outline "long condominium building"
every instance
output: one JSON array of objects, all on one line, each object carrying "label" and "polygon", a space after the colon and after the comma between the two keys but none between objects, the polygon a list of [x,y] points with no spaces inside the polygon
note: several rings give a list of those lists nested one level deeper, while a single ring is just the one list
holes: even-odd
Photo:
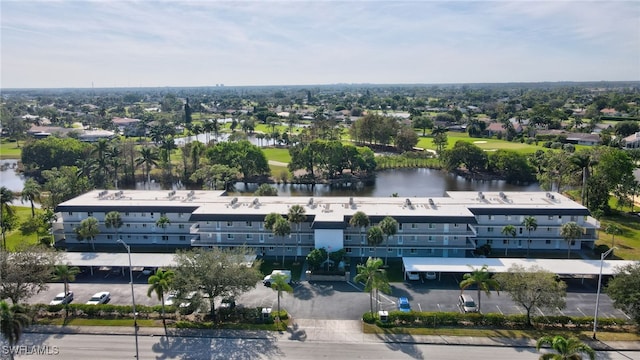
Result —
[{"label": "long condominium building", "polygon": [[[585,207],[558,193],[551,192],[448,192],[442,197],[422,198],[370,197],[282,197],[228,196],[222,191],[187,190],[157,191],[123,190],[95,190],[60,204],[57,208],[59,219],[54,228],[55,243],[70,250],[89,250],[94,246],[101,249],[118,246],[117,239],[125,240],[134,251],[170,251],[178,248],[201,247],[234,247],[244,245],[255,249],[257,254],[269,256],[305,256],[315,248],[324,248],[331,252],[344,249],[348,255],[360,257],[376,256],[401,257],[462,257],[471,256],[472,251],[487,243],[494,251],[525,250],[567,251],[593,247],[596,237],[597,222]],[[286,218],[294,204],[304,208],[305,220],[299,223],[291,223],[291,234],[284,236],[276,236],[264,226],[265,216],[275,212]],[[391,217],[399,223],[396,234],[384,238],[382,244],[374,246],[367,240],[367,231],[372,226],[378,225],[386,217]],[[99,231],[92,239],[79,239],[75,230],[88,216],[97,219]],[[561,236],[561,226],[569,222],[575,222],[583,229],[580,237],[567,240]],[[353,227],[349,222],[356,212],[363,212],[369,219],[369,227]],[[116,210],[122,219],[122,226],[117,227],[105,225],[106,214]],[[524,226],[525,218],[535,218],[536,228]],[[515,233],[503,230],[510,224]]]}]

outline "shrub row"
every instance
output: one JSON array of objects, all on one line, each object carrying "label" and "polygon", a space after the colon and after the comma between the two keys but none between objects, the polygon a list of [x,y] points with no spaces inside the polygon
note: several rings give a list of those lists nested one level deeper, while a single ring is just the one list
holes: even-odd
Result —
[{"label": "shrub row", "polygon": [[[375,323],[381,327],[392,327],[396,326],[413,327],[425,327],[429,328],[438,327],[477,326],[479,327],[486,326],[498,328],[522,328],[527,327],[526,315],[514,314],[505,315],[496,313],[479,314],[475,313],[439,312],[417,312],[413,311],[409,312],[390,311],[386,322],[381,322],[377,314],[372,314],[368,312],[363,315],[363,321],[367,323]],[[568,327],[589,329],[593,324],[593,317],[547,316],[536,316],[531,318],[532,323],[549,327]],[[619,326],[629,323],[623,319],[599,318],[598,323],[603,328]]]},{"label": "shrub row", "polygon": [[[124,317],[132,314],[132,305],[121,305],[101,304],[97,305],[81,304],[68,304],[68,310],[70,314],[78,316],[97,317],[95,316],[106,317],[112,316],[119,317]],[[66,305],[54,305],[36,304],[31,307],[34,311],[39,312],[45,311],[51,313],[58,313],[64,311]],[[136,305],[136,313],[143,315],[148,315],[162,312],[162,306],[160,305],[149,306],[141,305]],[[165,306],[165,313],[170,314],[176,311],[176,306]]]}]

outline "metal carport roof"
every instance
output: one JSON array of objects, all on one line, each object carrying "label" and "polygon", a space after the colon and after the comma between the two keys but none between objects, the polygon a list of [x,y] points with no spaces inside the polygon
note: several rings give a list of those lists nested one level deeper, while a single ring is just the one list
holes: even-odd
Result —
[{"label": "metal carport roof", "polygon": [[[481,268],[484,264],[488,266],[490,272],[496,273],[507,272],[510,267],[515,264],[528,268],[535,265],[558,275],[599,275],[601,260],[548,259],[528,259],[506,258],[447,258],[425,257],[403,257],[404,270],[408,272],[426,272],[430,271],[437,272],[465,273],[470,272],[474,268]],[[612,275],[617,272],[617,268],[631,264],[636,264],[640,262],[636,261],[613,260],[604,260],[602,270],[602,275]]]},{"label": "metal carport roof", "polygon": [[[128,253],[80,252],[66,252],[62,254],[59,262],[62,264],[69,264],[73,266],[116,267],[129,267]],[[163,268],[176,266],[173,253],[131,253],[131,263],[133,267],[154,267]],[[255,260],[256,256],[254,255],[246,258],[248,264],[250,264]]]}]

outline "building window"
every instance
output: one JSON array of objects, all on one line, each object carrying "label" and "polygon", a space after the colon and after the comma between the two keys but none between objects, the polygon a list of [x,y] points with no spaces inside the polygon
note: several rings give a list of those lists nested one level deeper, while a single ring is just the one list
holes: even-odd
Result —
[{"label": "building window", "polygon": [[292,248],[291,250],[291,247],[287,247],[286,250],[287,252],[291,252]]},{"label": "building window", "polygon": [[558,215],[558,220],[561,220],[562,219],[562,215]]},{"label": "building window", "polygon": [[435,241],[433,236],[429,235],[431,236],[428,236],[428,242],[433,242]]},{"label": "building window", "polygon": [[486,244],[490,245],[493,244],[493,240],[492,239],[488,239],[486,242]]},{"label": "building window", "polygon": [[403,230],[403,225],[402,223],[398,223],[398,230],[401,231]]},{"label": "building window", "polygon": [[227,233],[227,239],[234,239],[234,234],[229,233],[228,235]]},{"label": "building window", "polygon": [[547,227],[547,231],[549,232],[553,231],[551,229],[551,227]]},{"label": "building window", "polygon": [[369,252],[373,252],[373,248],[370,247],[369,250]]},{"label": "building window", "polygon": [[68,212],[68,215],[71,216],[73,215],[73,212]]},{"label": "building window", "polygon": [[246,239],[248,240],[252,240],[253,236],[252,234],[246,234]]},{"label": "building window", "polygon": [[454,228],[458,228],[459,224],[455,223],[453,224]]},{"label": "building window", "polygon": [[345,241],[349,242],[349,240],[350,242],[352,238],[351,235],[345,235]]},{"label": "building window", "polygon": [[388,253],[389,253],[393,252],[393,249],[391,248],[389,248],[387,249]]},{"label": "building window", "polygon": [[412,230],[413,229],[417,228],[417,224],[416,223],[412,223],[411,226]]},{"label": "building window", "polygon": [[129,212],[125,212],[125,216],[129,216]]},{"label": "building window", "polygon": [[167,213],[165,212],[161,212],[160,215],[162,218],[163,216],[166,217]]},{"label": "building window", "polygon": [[430,255],[434,253],[434,249],[430,248],[427,249],[427,254],[431,254]]},{"label": "building window", "polygon": [[228,227],[232,227],[233,226],[233,222],[229,221],[227,221],[226,226]]},{"label": "building window", "polygon": [[111,240],[112,239],[112,235],[107,235],[107,239]]},{"label": "building window", "polygon": [[571,221],[576,222],[577,222],[577,216],[571,216],[570,219]]},{"label": "building window", "polygon": [[416,249],[415,248],[411,248],[413,249],[410,249],[410,254],[415,254],[416,253]]},{"label": "building window", "polygon": [[519,234],[523,234],[523,229],[521,226],[519,229]]},{"label": "building window", "polygon": [[494,215],[488,215],[488,220],[494,220]]},{"label": "building window", "polygon": [[141,215],[141,217],[145,217],[146,215],[146,213],[142,212]]},{"label": "building window", "polygon": [[352,249],[351,247],[347,247],[346,246],[345,251],[347,254],[351,254],[352,253]]},{"label": "building window", "polygon": [[459,237],[455,236],[453,238],[454,241],[458,240],[458,238]]},{"label": "building window", "polygon": [[430,223],[428,227],[430,229],[434,229],[435,228],[435,224],[431,223]]},{"label": "building window", "polygon": [[511,221],[512,218],[511,215],[506,215],[505,217],[507,221]]},{"label": "building window", "polygon": [[575,240],[571,240],[571,244],[572,246],[576,244],[576,241]]},{"label": "building window", "polygon": [[494,228],[492,227],[488,227],[487,230],[487,232],[494,232]]},{"label": "building window", "polygon": [[186,240],[186,236],[181,236],[180,235],[179,240],[184,241]]},{"label": "building window", "polygon": [[148,227],[147,226],[146,222],[145,224],[142,224],[143,229],[144,228]]},{"label": "building window", "polygon": [[553,214],[552,216],[551,214],[549,217],[548,215],[548,220],[553,220],[554,218]]},{"label": "building window", "polygon": [[153,211],[152,213],[151,211],[150,216],[153,217],[154,215]]},{"label": "building window", "polygon": [[551,245],[551,240],[545,240],[545,244],[549,245],[550,243]]},{"label": "building window", "polygon": [[207,233],[207,237],[210,238],[214,237],[213,236],[213,233]]},{"label": "building window", "polygon": [[127,223],[125,226],[128,228],[130,228],[130,224]]},{"label": "building window", "polygon": [[269,251],[273,251],[276,249],[272,246],[270,246],[269,249]]},{"label": "building window", "polygon": [[252,227],[252,222],[250,221],[246,221],[246,223],[245,223],[247,227]]},{"label": "building window", "polygon": [[509,240],[508,239],[504,239],[503,242],[503,244],[508,244]]},{"label": "building window", "polygon": [[166,235],[163,235],[162,238],[163,241],[168,241],[169,239],[170,238]]},{"label": "building window", "polygon": [[184,226],[184,224],[179,224],[178,227],[180,229],[184,229],[185,224]]},{"label": "building window", "polygon": [[87,212],[87,216],[90,217],[94,216],[93,215],[93,212]]},{"label": "building window", "polygon": [[178,213],[178,217],[181,218],[183,217],[183,213]]},{"label": "building window", "polygon": [[274,236],[271,232],[269,235],[268,233],[268,238],[271,239],[275,238],[274,237]]},{"label": "building window", "polygon": [[143,239],[148,239],[148,237],[149,236],[145,235],[144,234]]}]

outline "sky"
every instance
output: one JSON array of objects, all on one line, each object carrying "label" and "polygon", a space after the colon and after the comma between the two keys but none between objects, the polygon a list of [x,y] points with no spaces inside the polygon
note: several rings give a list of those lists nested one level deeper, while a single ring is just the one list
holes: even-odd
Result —
[{"label": "sky", "polygon": [[70,1],[0,0],[0,88],[51,88],[213,86],[220,83],[229,86],[351,84],[419,84],[590,81],[640,81],[640,1],[320,1],[182,1],[142,0]]}]

